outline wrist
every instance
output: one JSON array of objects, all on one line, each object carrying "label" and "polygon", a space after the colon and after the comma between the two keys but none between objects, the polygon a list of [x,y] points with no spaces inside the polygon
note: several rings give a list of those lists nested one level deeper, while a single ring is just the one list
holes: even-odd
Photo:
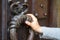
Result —
[{"label": "wrist", "polygon": [[35,31],[39,33],[42,33],[42,30],[40,26],[38,28],[37,27]]}]

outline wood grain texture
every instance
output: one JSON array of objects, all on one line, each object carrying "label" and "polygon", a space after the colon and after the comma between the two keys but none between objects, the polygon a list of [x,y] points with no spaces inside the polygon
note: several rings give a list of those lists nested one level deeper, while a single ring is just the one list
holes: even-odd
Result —
[{"label": "wood grain texture", "polygon": [[2,3],[2,0],[0,0],[0,40],[2,40],[2,5],[1,7]]}]

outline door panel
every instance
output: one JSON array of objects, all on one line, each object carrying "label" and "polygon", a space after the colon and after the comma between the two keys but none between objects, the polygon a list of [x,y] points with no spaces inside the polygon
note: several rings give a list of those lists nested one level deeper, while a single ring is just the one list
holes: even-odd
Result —
[{"label": "door panel", "polygon": [[48,11],[50,10],[48,8],[49,4],[48,6],[49,2],[48,0],[31,0],[28,2],[32,2],[30,4],[30,10],[29,11],[36,16],[38,20],[40,25],[43,26],[47,26],[48,24],[48,15],[49,15]]},{"label": "door panel", "polygon": [[45,18],[46,14],[47,16],[48,10],[48,0],[35,0],[34,7],[35,11],[38,13],[38,17],[41,18]]}]

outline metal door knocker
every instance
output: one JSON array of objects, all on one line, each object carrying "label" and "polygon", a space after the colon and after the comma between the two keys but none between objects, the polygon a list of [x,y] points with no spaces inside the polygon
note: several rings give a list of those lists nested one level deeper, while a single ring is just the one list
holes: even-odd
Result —
[{"label": "metal door knocker", "polygon": [[[19,2],[18,0],[17,2],[15,2],[11,4],[10,5],[10,9],[12,14],[14,15],[12,19],[11,17],[10,27],[8,28],[10,33],[10,40],[36,40],[40,39],[38,35],[36,35],[34,31],[29,27],[25,27],[27,26],[29,26],[24,23],[26,20],[27,20],[31,22],[32,22],[32,21],[31,17],[26,15],[26,14],[28,11],[28,4]],[[21,30],[19,32],[19,36],[17,32],[18,32],[17,30]],[[26,1],[25,0],[25,2],[26,2]],[[35,37],[37,38],[34,38]]]}]

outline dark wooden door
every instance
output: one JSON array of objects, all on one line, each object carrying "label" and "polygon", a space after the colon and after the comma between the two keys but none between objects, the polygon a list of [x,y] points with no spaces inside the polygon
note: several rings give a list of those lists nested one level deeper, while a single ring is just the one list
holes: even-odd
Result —
[{"label": "dark wooden door", "polygon": [[1,7],[2,3],[2,0],[0,0],[0,40],[2,40],[2,5]]},{"label": "dark wooden door", "polygon": [[29,1],[28,1],[30,5],[29,4],[30,8],[29,7],[30,10],[29,11],[36,16],[38,20],[40,25],[43,26],[48,26],[48,18],[49,16],[47,15],[51,14],[49,12],[49,0],[31,0]]},{"label": "dark wooden door", "polygon": [[[49,0],[28,0],[28,4],[29,4],[29,12],[28,13],[34,14],[37,18],[39,22],[39,23],[41,26],[49,26],[50,24],[49,23],[51,23],[51,21],[50,20],[52,20],[52,18],[51,18],[52,14],[50,13],[50,6],[52,5],[50,4],[51,2]],[[7,40],[7,37],[8,35],[7,35],[7,27],[8,27],[7,23],[10,23],[8,21],[10,21],[11,16],[8,10],[9,10],[9,7],[8,7],[8,0],[2,0],[2,13],[0,12],[1,15],[3,16],[1,18],[2,18],[2,23],[0,22],[2,26],[2,40]],[[20,0],[21,2],[23,2],[23,0]],[[15,2],[15,0],[13,0]],[[1,1],[0,1],[1,2]],[[0,7],[1,7],[1,6]],[[1,8],[0,8],[1,9]]]}]

